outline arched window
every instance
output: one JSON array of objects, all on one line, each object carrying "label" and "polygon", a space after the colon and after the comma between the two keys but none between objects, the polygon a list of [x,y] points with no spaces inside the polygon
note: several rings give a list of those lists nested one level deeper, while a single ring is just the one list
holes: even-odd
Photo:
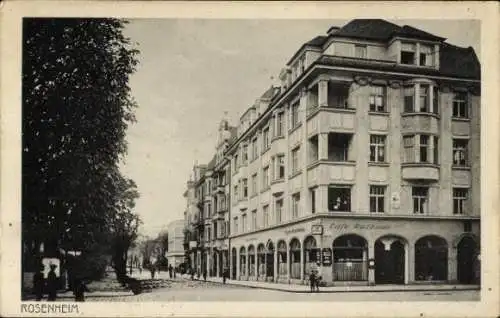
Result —
[{"label": "arched window", "polygon": [[249,266],[249,276],[255,276],[255,249],[253,245],[250,245],[248,248]]},{"label": "arched window", "polygon": [[333,245],[333,276],[335,281],[362,281],[368,279],[367,256],[367,242],[363,237],[356,235],[343,235],[334,240]]},{"label": "arched window", "polygon": [[304,265],[304,273],[306,278],[310,275],[312,266],[317,262],[319,262],[319,249],[317,248],[317,244],[315,238],[311,236],[310,236],[305,239],[304,244],[304,259],[303,257]]},{"label": "arched window", "polygon": [[241,247],[240,250],[240,276],[245,276],[246,274],[246,251],[245,247]]},{"label": "arched window", "polygon": [[295,238],[291,240],[290,245],[290,256],[291,260],[290,269],[290,278],[293,279],[300,279],[300,256],[301,248],[300,241]]},{"label": "arched window", "polygon": [[415,280],[422,281],[443,281],[447,280],[448,268],[448,245],[445,239],[433,235],[420,238],[415,244]]}]

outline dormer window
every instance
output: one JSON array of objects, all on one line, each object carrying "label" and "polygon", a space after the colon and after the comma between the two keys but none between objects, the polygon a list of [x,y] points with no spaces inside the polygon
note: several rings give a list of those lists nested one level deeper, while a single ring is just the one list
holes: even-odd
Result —
[{"label": "dormer window", "polygon": [[416,48],[415,44],[407,43],[402,43],[401,46],[401,63],[404,64],[411,65],[415,64],[415,56]]},{"label": "dormer window", "polygon": [[365,45],[355,45],[355,56],[356,58],[365,59],[367,58],[367,46]]},{"label": "dormer window", "polygon": [[419,65],[422,66],[432,66],[432,47],[427,45],[420,45],[419,56]]}]

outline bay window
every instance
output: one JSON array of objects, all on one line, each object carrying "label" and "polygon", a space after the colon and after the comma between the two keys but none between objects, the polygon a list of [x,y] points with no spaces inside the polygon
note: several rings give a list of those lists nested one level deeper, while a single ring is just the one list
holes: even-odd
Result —
[{"label": "bay window", "polygon": [[428,84],[417,83],[409,86],[405,86],[404,91],[404,113],[428,113],[439,114],[439,92],[438,88],[434,85]]},{"label": "bay window", "polygon": [[439,152],[438,137],[432,135],[421,134],[417,135],[409,135],[403,136],[403,163],[430,163],[439,164],[438,156]]}]

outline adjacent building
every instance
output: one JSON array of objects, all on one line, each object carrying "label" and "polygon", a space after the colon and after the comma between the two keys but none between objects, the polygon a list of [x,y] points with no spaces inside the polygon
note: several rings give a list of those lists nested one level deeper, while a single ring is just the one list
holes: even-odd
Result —
[{"label": "adjacent building", "polygon": [[185,223],[183,219],[170,222],[167,227],[168,235],[168,250],[166,254],[166,257],[169,265],[171,265],[175,268],[179,267],[184,261],[185,256],[184,249],[184,225]]},{"label": "adjacent building", "polygon": [[[423,282],[450,282],[477,283],[479,278],[480,192],[480,65],[474,50],[449,44],[445,39],[410,26],[399,26],[383,20],[361,20],[352,21],[342,27],[333,27],[305,44],[293,55],[280,74],[281,86],[268,89],[241,117],[234,140],[230,137],[216,157],[224,168],[224,194],[229,213],[223,212],[225,234],[230,231],[222,246],[229,246],[229,266],[231,279],[295,283],[306,283],[312,264],[318,264],[324,281],[328,284],[409,284]],[[205,182],[214,180],[216,163],[211,162],[205,173]],[[208,237],[215,231],[215,216],[204,222]],[[214,241],[204,240],[207,251],[214,252]],[[214,202],[208,187],[205,193]]]}]

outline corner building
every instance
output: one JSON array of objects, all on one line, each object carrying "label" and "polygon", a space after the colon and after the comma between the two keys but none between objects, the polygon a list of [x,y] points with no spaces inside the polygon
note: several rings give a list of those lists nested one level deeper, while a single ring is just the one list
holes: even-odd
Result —
[{"label": "corner building", "polygon": [[303,45],[293,56],[281,73],[282,87],[269,89],[240,119],[237,139],[226,152],[231,161],[231,279],[300,283],[307,281],[312,263],[320,263],[322,279],[328,284],[405,284],[431,281],[473,283],[478,281],[480,194],[480,66],[473,49],[449,45],[444,39],[409,26],[398,26],[382,20],[354,20],[341,28],[331,28],[326,36],[319,36]]},{"label": "corner building", "polygon": [[236,138],[224,152],[230,163],[230,278],[298,284],[307,282],[312,264],[319,263],[322,276],[327,285],[446,283],[479,283],[480,187],[480,64],[473,49],[454,46],[440,37],[409,26],[399,26],[383,20],[353,20],[341,28],[333,27],[323,36],[319,36],[304,44],[292,57],[280,74],[281,86],[269,88],[240,118]]}]

